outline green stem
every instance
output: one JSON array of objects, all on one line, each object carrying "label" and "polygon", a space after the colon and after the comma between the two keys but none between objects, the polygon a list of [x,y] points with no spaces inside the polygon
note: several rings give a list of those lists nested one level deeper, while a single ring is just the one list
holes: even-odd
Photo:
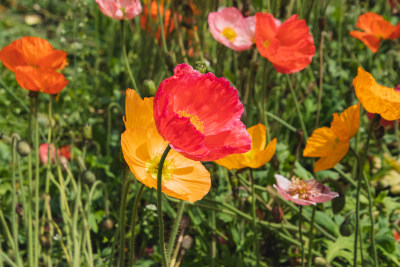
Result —
[{"label": "green stem", "polygon": [[282,124],[282,125],[286,127],[290,130],[294,132],[298,131],[297,130],[296,128],[289,124],[287,122],[273,114],[273,113],[267,111],[264,113],[270,117]]},{"label": "green stem", "polygon": [[251,186],[252,206],[252,224],[254,239],[254,247],[253,247],[256,257],[256,266],[258,267],[260,264],[260,256],[258,243],[257,238],[257,227],[256,223],[257,219],[256,210],[256,203],[255,188],[255,184],[254,180],[253,173],[252,169],[249,170],[251,182]]},{"label": "green stem", "polygon": [[20,256],[19,254],[18,229],[18,220],[16,212],[17,197],[16,192],[16,169],[15,171],[16,165],[16,147],[17,137],[13,136],[11,144],[12,156],[11,169],[12,167],[12,194],[11,211],[11,215],[12,233],[14,241],[14,248],[13,248],[16,260],[18,266],[21,266]]},{"label": "green stem", "polygon": [[34,115],[35,139],[34,137],[35,163],[35,191],[34,195],[35,203],[34,234],[34,246],[35,250],[34,257],[34,266],[37,267],[39,266],[39,256],[40,252],[39,237],[39,204],[40,200],[39,195],[40,182],[39,161],[39,137],[38,114],[38,105],[39,107],[38,95],[33,96],[34,100],[33,103]]},{"label": "green stem", "polygon": [[[375,114],[374,118],[371,120],[369,125],[367,138],[363,153],[362,152],[361,159],[354,150],[350,149],[353,153],[356,158],[357,162],[357,167],[356,178],[358,182],[357,184],[356,201],[356,221],[355,230],[354,251],[354,258],[353,265],[357,267],[357,259],[358,253],[357,255],[358,245],[358,239],[360,219],[360,199],[361,185],[361,181],[363,173],[363,168],[369,145],[369,141],[372,135],[372,132],[373,126],[377,118],[377,115]],[[373,230],[373,226],[371,230],[372,232]],[[376,253],[376,250],[373,252]]]},{"label": "green stem", "polygon": [[133,207],[131,221],[130,229],[131,235],[130,244],[129,263],[128,267],[129,266],[134,266],[135,262],[135,244],[136,230],[135,232],[137,218],[138,210],[139,205],[142,194],[144,190],[145,186],[144,184],[141,184],[139,189],[136,194]]},{"label": "green stem", "polygon": [[130,77],[133,87],[140,97],[141,94],[135,80],[130,68],[129,60],[127,54],[126,50],[125,37],[124,20],[121,20],[121,38],[123,54],[124,59],[129,77]]},{"label": "green stem", "polygon": [[286,75],[288,83],[293,99],[294,103],[295,103],[296,111],[298,115],[301,127],[302,130],[304,135],[306,141],[308,138],[308,136],[305,124],[303,118],[300,108],[298,100],[295,93],[294,89],[290,80],[290,79],[289,75]]},{"label": "green stem", "polygon": [[185,206],[185,202],[184,200],[180,200],[178,210],[173,226],[168,245],[168,259],[170,259],[174,247],[177,234],[178,230]]},{"label": "green stem", "polygon": [[214,230],[212,234],[211,245],[211,267],[214,267],[215,265],[215,261],[217,254],[216,238],[216,234],[217,234],[215,230],[216,230],[216,224],[215,211],[211,211],[211,221],[212,227]]},{"label": "green stem", "polygon": [[29,206],[28,211],[27,217],[28,215],[28,254],[29,266],[34,266],[34,256],[33,239],[32,218],[32,203],[33,205],[32,196],[32,154],[31,152],[28,156],[28,202]]},{"label": "green stem", "polygon": [[302,210],[303,206],[301,205],[300,204],[299,211],[299,218],[298,222],[299,232],[301,248],[301,266],[304,267],[304,248],[302,232]]},{"label": "green stem", "polygon": [[[107,127],[106,146],[106,153],[107,157],[110,157],[111,153],[110,151],[111,135],[112,114],[112,112],[113,108],[117,108],[120,113],[123,113],[121,106],[117,103],[116,102],[112,102],[108,105],[107,110]],[[85,158],[86,150],[86,142],[85,145],[84,149],[85,153],[83,153],[83,158]]]},{"label": "green stem", "polygon": [[162,210],[162,174],[164,162],[171,148],[169,145],[168,145],[161,157],[158,168],[157,179],[157,214],[159,225],[159,242],[160,252],[162,256],[163,266],[168,267],[169,265],[169,260],[166,251],[165,247],[164,234],[164,226]]},{"label": "green stem", "polygon": [[378,264],[378,260],[376,248],[375,234],[374,231],[375,222],[374,220],[372,204],[373,206],[373,200],[370,188],[369,182],[365,174],[363,174],[364,181],[366,188],[366,189],[368,196],[368,201],[369,215],[371,223],[370,238],[372,246],[373,253],[374,267],[379,266]]},{"label": "green stem", "polygon": [[49,185],[50,187],[49,174],[50,174],[52,161],[54,157],[53,153],[52,153],[55,148],[52,144],[52,96],[50,96],[48,107],[48,124],[49,122],[48,129],[48,136],[47,140],[48,150],[47,149],[48,156],[48,160],[46,166],[46,181],[45,192],[47,196],[49,193]]},{"label": "green stem", "polygon": [[317,112],[316,117],[315,128],[317,128],[318,127],[320,114],[321,104],[323,88],[323,56],[324,36],[324,32],[322,28],[320,35],[320,40],[319,55],[320,59],[319,77],[319,88],[318,95]]},{"label": "green stem", "polygon": [[159,20],[160,26],[161,36],[163,47],[165,54],[169,53],[168,52],[168,50],[165,36],[164,27],[164,22],[163,13],[162,15],[160,9],[161,3],[160,5],[160,0],[157,0],[157,8]]},{"label": "green stem", "polygon": [[314,237],[313,232],[314,226],[314,222],[316,211],[316,206],[311,207],[313,208],[311,218],[309,234],[309,250],[308,254],[307,263],[308,267],[311,267],[312,259],[312,255],[313,237]]},{"label": "green stem", "polygon": [[119,226],[120,238],[119,259],[119,266],[125,266],[125,262],[124,264],[125,258],[125,218],[126,212],[127,198],[132,180],[128,177],[123,186],[121,205],[119,213]]}]

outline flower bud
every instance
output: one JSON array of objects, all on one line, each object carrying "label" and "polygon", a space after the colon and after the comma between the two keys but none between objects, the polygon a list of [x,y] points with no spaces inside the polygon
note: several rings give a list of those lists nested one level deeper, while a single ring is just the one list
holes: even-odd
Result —
[{"label": "flower bud", "polygon": [[105,230],[112,230],[114,225],[114,223],[112,219],[108,218],[107,218],[103,220],[102,225],[102,229]]},{"label": "flower bud", "polygon": [[326,24],[326,22],[325,17],[320,17],[319,20],[319,28],[321,32],[324,31]]},{"label": "flower bud", "polygon": [[276,223],[280,223],[283,219],[284,216],[283,211],[279,204],[275,203],[274,204],[272,210],[272,214],[274,222]]},{"label": "flower bud", "polygon": [[17,146],[17,152],[18,152],[20,156],[24,157],[29,155],[31,151],[29,144],[25,141],[18,141]]},{"label": "flower bud", "polygon": [[94,183],[96,181],[96,177],[93,172],[92,172],[88,170],[84,171],[84,172],[82,176],[82,179],[84,183],[89,185],[90,184]]},{"label": "flower bud", "polygon": [[325,258],[321,257],[315,257],[314,260],[315,267],[324,267],[329,266]]},{"label": "flower bud", "polygon": [[169,51],[169,52],[165,54],[165,58],[166,62],[167,65],[170,70],[174,70],[175,66],[177,65],[176,56],[174,52],[173,51]]},{"label": "flower bud", "polygon": [[191,236],[187,235],[186,234],[183,238],[182,244],[182,248],[186,250],[189,250],[191,247],[193,243],[193,238]]},{"label": "flower bud", "polygon": [[92,132],[92,126],[89,124],[85,124],[83,128],[83,135],[84,139],[89,140],[91,140],[93,135],[92,134],[93,130]]},{"label": "flower bud", "polygon": [[347,219],[343,221],[343,222],[340,226],[340,232],[342,236],[350,236],[354,231],[354,227],[350,220],[348,219]]},{"label": "flower bud", "polygon": [[39,236],[39,238],[41,245],[44,249],[49,249],[51,245],[51,241],[49,237],[45,235],[43,235],[43,234]]},{"label": "flower bud", "polygon": [[182,218],[180,222],[180,227],[181,229],[185,229],[189,227],[190,223],[190,221],[189,217],[186,216],[182,216]]},{"label": "flower bud", "polygon": [[334,214],[337,214],[344,208],[345,204],[345,197],[344,195],[340,195],[339,197],[332,199],[332,209]]},{"label": "flower bud", "polygon": [[194,70],[195,69],[201,73],[204,74],[207,72],[207,66],[205,62],[200,61],[196,61],[195,64]]},{"label": "flower bud", "polygon": [[148,97],[156,95],[155,94],[157,89],[155,84],[153,80],[148,79],[143,82],[144,92],[145,96],[149,96]]}]

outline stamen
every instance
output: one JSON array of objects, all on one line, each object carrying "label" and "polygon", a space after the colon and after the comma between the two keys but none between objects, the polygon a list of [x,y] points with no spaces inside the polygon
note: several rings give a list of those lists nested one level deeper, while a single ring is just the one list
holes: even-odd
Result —
[{"label": "stamen", "polygon": [[181,110],[176,113],[181,117],[185,117],[190,118],[190,122],[195,126],[197,130],[203,133],[204,129],[204,125],[202,121],[200,120],[198,116],[190,114],[185,111],[184,111]]}]

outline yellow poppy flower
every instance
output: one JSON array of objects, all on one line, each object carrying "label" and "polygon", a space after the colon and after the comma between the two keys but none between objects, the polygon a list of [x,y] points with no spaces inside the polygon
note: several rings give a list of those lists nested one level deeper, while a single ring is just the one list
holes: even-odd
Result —
[{"label": "yellow poppy flower", "polygon": [[[161,156],[168,144],[161,136],[158,132],[155,125],[153,115],[152,98],[141,99],[134,90],[128,88],[126,96],[126,119],[124,119],[126,127],[126,131],[121,135],[121,143],[124,158],[130,169],[139,181],[151,188],[157,188],[157,177],[158,167]],[[211,184],[210,174],[200,162],[191,160],[186,158],[176,151],[171,149],[164,163],[162,175],[162,192],[173,197],[191,202],[194,202],[203,198],[209,191]]]},{"label": "yellow poppy flower", "polygon": [[330,128],[324,127],[315,130],[307,141],[306,146],[303,152],[303,157],[321,157],[315,164],[314,171],[315,172],[332,168],[346,155],[349,149],[349,143],[351,138],[357,133],[359,125],[360,115],[360,103],[347,108],[344,112],[339,115],[336,113],[333,114],[333,120]]},{"label": "yellow poppy flower", "polygon": [[375,80],[371,74],[365,71],[360,67],[358,69],[358,75],[354,78],[353,83],[357,97],[363,106],[368,112],[380,114],[383,119],[390,121],[400,119],[400,93],[395,90],[395,89],[383,86],[378,84]]},{"label": "yellow poppy flower", "polygon": [[233,169],[240,169],[248,167],[253,168],[258,168],[270,161],[275,152],[276,148],[276,143],[277,141],[275,137],[266,147],[266,125],[258,124],[247,129],[251,139],[251,150],[245,153],[239,154],[232,154],[214,162],[225,167],[230,170]]}]

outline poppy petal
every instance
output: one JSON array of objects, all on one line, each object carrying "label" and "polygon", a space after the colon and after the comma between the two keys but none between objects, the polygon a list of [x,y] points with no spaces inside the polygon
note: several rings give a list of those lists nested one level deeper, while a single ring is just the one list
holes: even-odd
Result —
[{"label": "poppy petal", "polygon": [[27,89],[32,91],[36,91],[43,92],[49,94],[56,94],[62,90],[68,83],[69,81],[65,79],[64,75],[54,70],[48,69],[39,69],[29,66],[24,66],[22,67],[16,67],[15,72],[15,76],[18,83],[22,88]]},{"label": "poppy petal", "polygon": [[338,163],[342,160],[347,153],[349,149],[349,142],[343,141],[339,141],[335,146],[333,151],[328,155],[320,158],[315,164],[314,168],[314,172],[316,172],[332,168]]},{"label": "poppy petal", "polygon": [[374,53],[376,53],[378,50],[380,46],[380,41],[382,40],[378,37],[372,34],[364,32],[356,31],[352,31],[351,30],[350,35],[360,40]]},{"label": "poppy petal", "polygon": [[[153,110],[153,97],[149,98],[141,99],[134,89],[127,89],[126,94],[125,110],[126,116],[124,119],[125,127],[127,128],[146,127],[154,123]],[[140,110],[140,112],[136,111]]]},{"label": "poppy petal", "polygon": [[303,157],[323,157],[331,155],[334,150],[335,143],[337,143],[337,137],[331,129],[326,127],[322,127],[315,130],[312,134],[307,141],[306,146],[303,152]]}]

